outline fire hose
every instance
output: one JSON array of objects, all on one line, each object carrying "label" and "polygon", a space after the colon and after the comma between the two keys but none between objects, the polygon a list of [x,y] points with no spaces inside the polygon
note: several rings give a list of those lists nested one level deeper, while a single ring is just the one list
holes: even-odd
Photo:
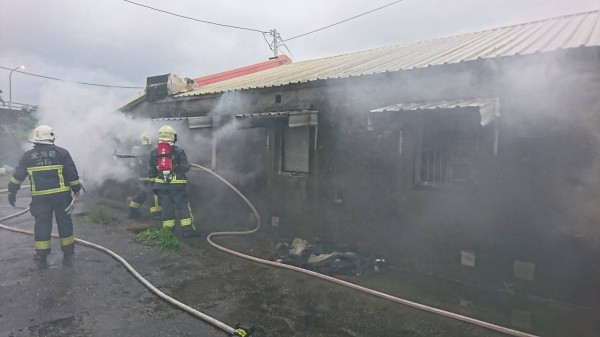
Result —
[{"label": "fire hose", "polygon": [[[102,251],[112,257],[119,262],[139,281],[159,297],[169,303],[193,316],[201,319],[224,331],[233,336],[249,337],[254,329],[238,325],[234,328],[183,303],[169,296],[154,286],[140,274],[123,258],[114,252],[100,245],[81,239],[75,238],[76,243]],[[24,234],[33,235],[33,232],[12,227],[6,226],[0,223],[0,228]],[[30,208],[27,208],[19,212],[2,218],[0,218],[0,222],[17,217],[28,212]],[[69,213],[73,208],[76,198],[74,197],[69,205],[65,210]],[[58,235],[52,233],[52,237],[58,238]],[[8,191],[6,190],[0,190],[0,193]]]},{"label": "fire hose", "polygon": [[261,223],[259,215],[252,203],[236,188],[216,173],[204,167],[195,164],[191,164],[192,167],[199,169],[208,173],[220,180],[236,192],[253,211],[257,220],[257,227],[253,230],[238,232],[216,232],[210,233],[207,237],[207,241],[215,248],[233,255],[259,263],[295,271],[303,273],[360,291],[372,295],[414,308],[482,327],[491,330],[503,333],[507,335],[519,337],[537,337],[537,336],[508,328],[472,318],[440,309],[428,306],[397,297],[352,283],[302,268],[269,260],[262,259],[226,248],[215,243],[210,238],[221,235],[242,235],[254,233],[260,228]]},{"label": "fire hose", "polygon": [[[257,223],[256,228],[246,231],[237,231],[215,232],[208,234],[207,239],[209,244],[219,250],[248,260],[267,265],[295,271],[322,279],[384,299],[427,312],[443,316],[515,337],[538,337],[538,336],[483,321],[448,311],[404,299],[319,273],[295,266],[259,258],[236,251],[219,245],[212,241],[213,237],[224,235],[246,235],[256,232],[261,226],[260,215],[251,202],[235,187],[219,175],[209,169],[199,165],[191,164],[193,168],[209,173],[232,189],[250,208],[256,217]],[[74,239],[79,243],[102,251],[112,256],[124,265],[141,282],[161,298],[183,310],[214,325],[235,336],[249,336],[251,332],[238,326],[238,330],[228,326],[168,296],[152,285],[140,275],[123,259],[115,253],[101,246],[79,239]],[[27,234],[33,233],[15,229],[0,224],[0,228],[11,230]],[[26,212],[26,210],[0,220],[1,221],[15,217]]]}]

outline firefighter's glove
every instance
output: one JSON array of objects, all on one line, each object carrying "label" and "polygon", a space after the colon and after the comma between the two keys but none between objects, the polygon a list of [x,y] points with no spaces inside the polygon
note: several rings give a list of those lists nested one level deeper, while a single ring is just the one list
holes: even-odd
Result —
[{"label": "firefighter's glove", "polygon": [[14,193],[9,193],[8,196],[8,201],[11,206],[15,207],[16,205],[16,194]]}]

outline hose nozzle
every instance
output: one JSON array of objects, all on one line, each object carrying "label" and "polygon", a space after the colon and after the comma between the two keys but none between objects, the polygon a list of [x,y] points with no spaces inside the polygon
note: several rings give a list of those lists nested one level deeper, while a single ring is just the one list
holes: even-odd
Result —
[{"label": "hose nozzle", "polygon": [[234,333],[232,336],[243,337],[251,337],[251,336],[254,331],[254,327],[247,325],[237,324],[235,328]]}]

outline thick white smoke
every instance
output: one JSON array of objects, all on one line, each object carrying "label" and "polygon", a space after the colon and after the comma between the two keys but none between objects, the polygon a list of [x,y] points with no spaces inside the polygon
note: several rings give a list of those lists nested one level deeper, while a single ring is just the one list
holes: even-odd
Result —
[{"label": "thick white smoke", "polygon": [[130,178],[133,174],[130,169],[130,159],[115,159],[113,155],[115,151],[129,152],[132,145],[137,142],[141,133],[147,130],[155,130],[148,120],[138,120],[130,118],[118,110],[121,102],[110,92],[95,88],[88,88],[67,84],[58,84],[45,87],[41,90],[39,118],[41,124],[47,124],[53,128],[57,137],[55,144],[66,149],[71,153],[83,182],[88,186],[98,186],[108,179],[123,181]]},{"label": "thick white smoke", "polygon": [[[212,137],[217,144],[217,149],[219,161],[216,166],[218,172],[225,177],[232,183],[238,186],[242,186],[251,183],[256,180],[259,175],[264,173],[264,163],[257,154],[264,150],[256,148],[257,153],[253,152],[248,153],[247,146],[250,142],[256,146],[266,146],[266,130],[261,128],[255,129],[238,129],[238,124],[232,116],[253,112],[246,108],[252,106],[251,99],[249,96],[240,92],[229,92],[223,94],[210,112],[209,115],[216,119],[223,117],[230,117],[225,124],[220,125],[217,129],[213,130]],[[254,163],[243,167],[238,166],[239,162],[248,161],[250,157],[254,158]]]},{"label": "thick white smoke", "polygon": [[[57,137],[55,144],[67,149],[71,153],[83,182],[89,187],[99,186],[108,179],[123,182],[131,178],[135,174],[131,169],[131,159],[114,159],[114,152],[129,153],[132,146],[137,144],[140,134],[145,131],[156,137],[157,128],[164,124],[169,124],[176,128],[179,138],[178,145],[185,149],[191,162],[210,166],[211,156],[211,145],[214,140],[218,144],[225,142],[236,133],[243,132],[237,129],[233,121],[207,132],[196,130],[187,130],[187,124],[182,121],[153,121],[148,118],[134,119],[117,110],[124,103],[108,90],[60,83],[42,87],[39,105],[40,109],[38,114],[39,124],[47,124],[53,128]],[[223,96],[210,114],[217,121],[221,116],[244,112],[243,107],[249,104],[247,97],[238,93],[228,93]],[[240,172],[237,168],[226,165],[232,158],[217,163],[217,170],[238,182],[252,180],[256,172]],[[223,159],[230,154],[220,152],[219,156]],[[32,144],[26,144],[24,148],[30,148]],[[240,155],[231,153],[233,157]],[[232,151],[229,145],[227,151]]]}]

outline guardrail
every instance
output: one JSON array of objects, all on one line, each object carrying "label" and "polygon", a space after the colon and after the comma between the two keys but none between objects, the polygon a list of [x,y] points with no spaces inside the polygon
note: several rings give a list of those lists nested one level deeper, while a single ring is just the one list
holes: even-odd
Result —
[{"label": "guardrail", "polygon": [[0,105],[0,109],[5,110],[3,109],[10,110],[16,110],[26,112],[34,112],[38,110],[38,106],[36,105],[29,104],[16,102],[12,102],[8,101],[10,102],[4,102],[4,105]]}]

